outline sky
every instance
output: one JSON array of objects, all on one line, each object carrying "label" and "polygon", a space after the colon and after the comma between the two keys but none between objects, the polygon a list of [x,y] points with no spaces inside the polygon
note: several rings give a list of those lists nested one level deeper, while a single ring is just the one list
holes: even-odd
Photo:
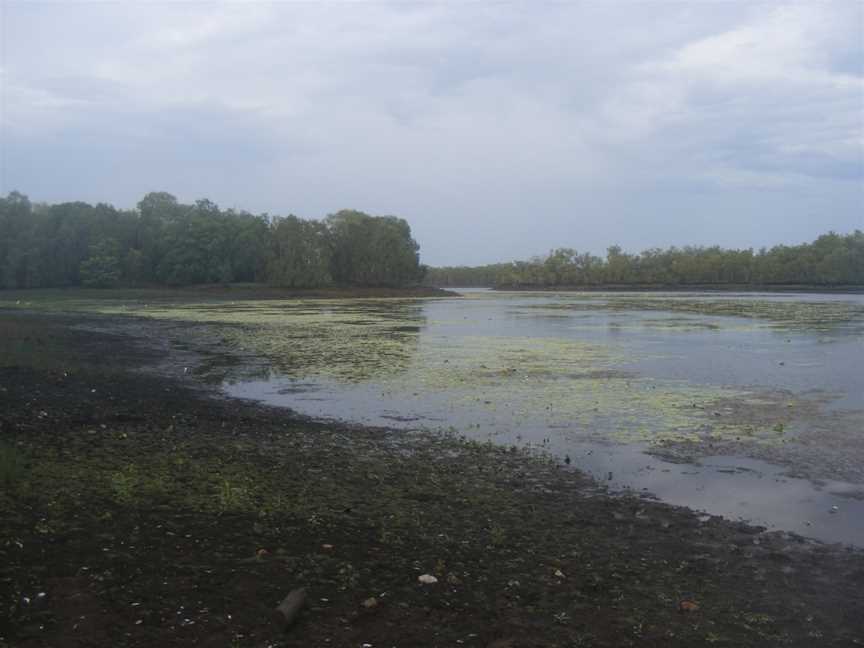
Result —
[{"label": "sky", "polygon": [[658,246],[701,244],[745,247],[804,242],[825,232],[864,229],[864,2],[437,2],[52,2],[0,0],[0,192],[21,191],[35,201],[89,201],[132,207],[149,191],[168,191],[186,203],[205,196],[223,207],[318,219],[343,207],[407,218],[428,265],[475,264],[525,258],[562,246],[601,254],[612,243],[632,252]]}]

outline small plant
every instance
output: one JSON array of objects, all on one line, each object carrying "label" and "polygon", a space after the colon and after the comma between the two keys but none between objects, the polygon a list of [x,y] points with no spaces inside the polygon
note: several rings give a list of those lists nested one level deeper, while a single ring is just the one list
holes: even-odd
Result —
[{"label": "small plant", "polygon": [[111,489],[117,501],[127,504],[133,501],[137,493],[140,480],[137,465],[130,464],[121,470],[116,471],[112,473],[109,478]]},{"label": "small plant", "polygon": [[229,479],[225,479],[220,483],[217,495],[218,505],[221,512],[240,509],[247,502],[248,492],[246,488],[233,484]]},{"label": "small plant", "polygon": [[496,547],[500,547],[505,545],[507,541],[507,535],[506,531],[502,526],[494,525],[490,530],[490,537],[492,545]]},{"label": "small plant", "polygon": [[5,489],[10,489],[15,486],[24,478],[25,472],[25,467],[23,454],[15,447],[7,443],[0,442],[0,485]]},{"label": "small plant", "polygon": [[340,591],[343,591],[356,588],[358,580],[358,574],[356,569],[349,563],[344,563],[337,573],[337,579]]},{"label": "small plant", "polygon": [[439,558],[436,562],[434,572],[439,576],[443,576],[446,572],[446,562]]}]

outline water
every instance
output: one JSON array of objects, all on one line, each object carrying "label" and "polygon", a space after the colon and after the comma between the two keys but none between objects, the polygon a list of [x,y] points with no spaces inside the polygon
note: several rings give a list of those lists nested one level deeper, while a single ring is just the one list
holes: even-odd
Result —
[{"label": "water", "polygon": [[[481,440],[529,446],[564,457],[616,489],[630,489],[692,508],[827,540],[864,545],[864,479],[860,478],[864,455],[864,336],[864,299],[861,295],[656,293],[537,294],[470,291],[464,299],[279,303],[243,307],[229,317],[217,309],[204,318],[247,325],[226,330],[227,341],[270,360],[256,377],[240,372],[224,384],[228,394],[285,406],[307,415],[407,429],[445,430]],[[668,448],[700,457],[696,463],[670,463],[647,452]],[[811,479],[787,477],[789,471]]]}]

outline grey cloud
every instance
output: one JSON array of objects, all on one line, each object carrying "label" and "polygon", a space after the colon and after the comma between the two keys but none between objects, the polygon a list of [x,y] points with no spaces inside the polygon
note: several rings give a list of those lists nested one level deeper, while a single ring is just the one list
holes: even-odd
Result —
[{"label": "grey cloud", "polygon": [[812,238],[829,227],[844,230],[862,226],[862,73],[861,5],[844,2],[787,6],[744,3],[463,4],[133,3],[7,5],[7,55],[1,66],[7,110],[0,118],[7,166],[5,190],[20,189],[38,200],[87,199],[132,206],[146,190],[164,189],[188,200],[206,195],[222,205],[315,217],[348,206],[379,213],[398,213],[413,223],[426,263],[472,263],[527,256],[563,244],[599,252],[616,241],[628,247],[697,243],[755,245]]}]

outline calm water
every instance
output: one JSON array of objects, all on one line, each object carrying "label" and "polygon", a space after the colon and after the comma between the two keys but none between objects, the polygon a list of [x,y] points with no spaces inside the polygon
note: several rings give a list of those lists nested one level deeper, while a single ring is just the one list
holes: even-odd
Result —
[{"label": "calm water", "polygon": [[[307,415],[408,429],[442,430],[497,443],[526,445],[571,458],[573,466],[587,470],[615,489],[634,489],[677,504],[823,539],[864,545],[864,486],[833,477],[855,475],[848,462],[860,464],[864,423],[864,295],[670,293],[567,295],[470,291],[460,300],[308,302],[239,307],[226,321],[248,323],[234,343],[270,360],[256,376],[236,375],[224,385],[229,394],[286,406]],[[654,446],[696,444],[703,458],[696,464],[670,463],[645,453]],[[807,474],[820,477],[818,482],[784,476],[784,467],[794,469],[802,448],[823,446],[827,448]],[[711,442],[741,443],[740,456],[713,456]],[[785,466],[743,456],[763,457],[788,457]]]}]

